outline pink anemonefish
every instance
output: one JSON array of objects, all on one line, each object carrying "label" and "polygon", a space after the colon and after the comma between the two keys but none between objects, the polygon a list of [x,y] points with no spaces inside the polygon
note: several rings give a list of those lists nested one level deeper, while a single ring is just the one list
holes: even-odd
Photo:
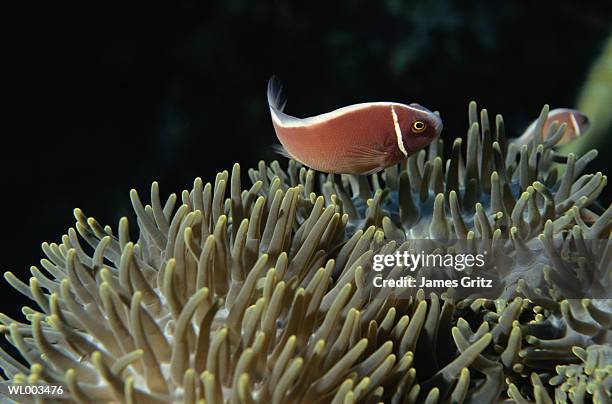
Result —
[{"label": "pink anemonefish", "polygon": [[[586,115],[574,109],[563,108],[559,108],[550,111],[544,124],[542,131],[544,138],[548,135],[550,126],[555,120],[560,125],[564,123],[567,125],[565,132],[561,137],[556,144],[557,147],[568,143],[581,135],[589,129],[590,125],[588,118]],[[517,138],[514,142],[519,145],[527,144],[535,134],[537,119],[529,125],[529,126],[521,136]]]},{"label": "pink anemonefish", "polygon": [[319,115],[301,119],[283,113],[286,102],[280,82],[276,77],[272,77],[268,84],[267,96],[274,129],[283,149],[281,153],[313,169],[327,173],[362,174],[373,173],[396,164],[410,155],[425,147],[440,134],[443,124],[439,116],[417,104],[406,104],[387,102],[371,102],[352,105]]}]

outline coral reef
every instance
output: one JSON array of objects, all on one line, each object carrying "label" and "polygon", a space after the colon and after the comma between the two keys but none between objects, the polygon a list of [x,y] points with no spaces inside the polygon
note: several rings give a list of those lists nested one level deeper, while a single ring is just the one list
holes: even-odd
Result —
[{"label": "coral reef", "polygon": [[[491,124],[488,113],[471,103],[466,148],[462,139],[456,139],[446,160],[442,140],[381,174],[369,176],[321,175],[290,160],[286,171],[276,162],[247,171],[253,185],[243,190],[239,165],[218,174],[211,184],[196,178],[192,189],[162,200],[157,182],[152,184],[149,204],[143,205],[136,190],[130,194],[137,219],[135,227],[122,218],[116,231],[75,209],[76,224],[58,243],[43,243],[42,270],[32,266],[29,286],[7,271],[7,282],[37,304],[36,308],[23,307],[26,324],[1,315],[2,333],[21,355],[18,359],[0,350],[0,366],[12,382],[64,384],[68,394],[58,400],[162,403],[167,402],[293,403],[297,402],[366,403],[464,402],[487,403],[510,398],[518,402],[610,402],[612,322],[610,230],[612,226],[612,207],[600,211],[592,205],[607,182],[603,173],[583,174],[596,153],[560,155],[554,147],[566,127],[555,125],[545,134],[541,129],[549,107],[543,108],[534,140],[520,148],[507,139],[501,115]],[[373,255],[426,246],[430,250],[457,250],[457,239],[464,250],[487,250],[496,260],[486,269],[500,281],[494,296],[457,296],[452,289],[440,294],[418,292],[409,296],[377,295],[367,283]]]}]

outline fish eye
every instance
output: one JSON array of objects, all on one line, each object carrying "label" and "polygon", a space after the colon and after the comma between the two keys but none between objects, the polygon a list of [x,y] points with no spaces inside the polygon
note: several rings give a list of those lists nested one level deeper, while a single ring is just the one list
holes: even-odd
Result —
[{"label": "fish eye", "polygon": [[422,121],[418,120],[412,123],[412,131],[415,133],[419,133],[423,132],[426,128],[426,124]]}]

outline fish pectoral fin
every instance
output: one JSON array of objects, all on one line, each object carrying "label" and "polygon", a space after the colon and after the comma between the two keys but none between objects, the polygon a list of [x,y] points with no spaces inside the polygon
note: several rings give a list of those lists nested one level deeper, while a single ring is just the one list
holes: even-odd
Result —
[{"label": "fish pectoral fin", "polygon": [[378,148],[356,145],[354,145],[347,149],[346,154],[348,156],[356,161],[363,162],[370,162],[375,163],[382,162],[386,158],[387,154],[386,152]]},{"label": "fish pectoral fin", "polygon": [[378,149],[370,147],[356,145],[351,147],[345,152],[348,159],[348,164],[359,169],[360,172],[364,174],[372,174],[382,170],[386,166],[384,165],[387,155],[387,153]]}]

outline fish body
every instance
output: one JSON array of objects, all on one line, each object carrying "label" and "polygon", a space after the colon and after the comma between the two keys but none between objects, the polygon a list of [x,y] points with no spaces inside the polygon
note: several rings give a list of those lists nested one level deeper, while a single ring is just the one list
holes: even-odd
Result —
[{"label": "fish body", "polygon": [[286,155],[316,170],[329,173],[373,173],[395,164],[428,145],[435,138],[439,135],[442,128],[442,121],[436,114],[417,104],[406,104],[387,102],[374,102],[355,104],[313,117],[301,119],[283,113],[286,102],[282,94],[280,83],[274,76],[268,84],[268,101],[275,131]]},{"label": "fish body", "polygon": [[[586,132],[589,128],[590,124],[587,116],[579,111],[574,109],[564,108],[558,108],[549,112],[542,129],[543,139],[544,141],[549,134],[549,129],[553,122],[557,121],[558,125],[567,124],[565,132],[557,142],[555,146],[561,146],[568,143]],[[514,141],[519,145],[527,144],[535,135],[537,120],[533,121],[521,136]]]}]

